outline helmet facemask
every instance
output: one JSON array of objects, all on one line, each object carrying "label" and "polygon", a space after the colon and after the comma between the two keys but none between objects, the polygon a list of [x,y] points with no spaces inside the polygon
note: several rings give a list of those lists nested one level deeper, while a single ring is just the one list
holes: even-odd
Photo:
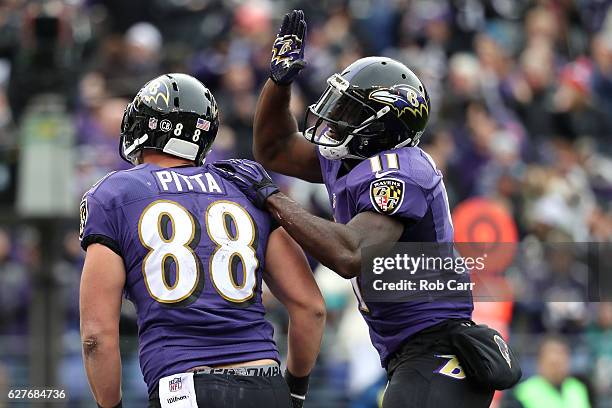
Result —
[{"label": "helmet facemask", "polygon": [[[305,117],[304,128],[304,137],[311,142],[319,146],[320,154],[329,159],[357,158],[361,159],[366,158],[350,152],[349,145],[356,137],[362,143],[368,144],[368,139],[379,135],[385,130],[384,124],[380,119],[390,111],[390,107],[386,106],[377,111],[350,93],[348,81],[338,74],[334,74],[327,81],[328,87],[316,103],[309,106]],[[315,125],[307,127],[313,120]]]},{"label": "helmet facemask", "polygon": [[121,157],[134,165],[138,164],[140,155],[138,153],[141,149],[137,148],[148,139],[148,134],[143,134],[140,138],[140,120],[135,120],[137,116],[139,116],[133,102],[128,104],[125,110],[121,126],[120,142],[119,147]]}]

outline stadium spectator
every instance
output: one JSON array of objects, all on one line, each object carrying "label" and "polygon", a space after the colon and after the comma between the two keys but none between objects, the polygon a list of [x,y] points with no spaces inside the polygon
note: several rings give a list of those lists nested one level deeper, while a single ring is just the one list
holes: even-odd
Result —
[{"label": "stadium spectator", "polygon": [[591,408],[587,386],[576,378],[570,376],[570,351],[568,345],[562,340],[558,338],[547,338],[542,342],[538,355],[538,369],[537,374],[522,382],[515,389],[514,394],[521,408],[554,407]]},{"label": "stadium spectator", "polygon": [[612,341],[610,341],[612,334],[612,302],[602,302],[597,305],[597,318],[588,329],[587,334],[587,342],[594,362],[593,367],[593,373],[594,385],[598,395],[601,405],[604,406],[612,404]]},{"label": "stadium spectator", "polygon": [[0,232],[0,334],[8,334],[15,335],[27,333],[28,327],[27,320],[22,317],[27,315],[30,300],[31,284],[30,278],[23,264],[15,259],[13,244],[10,236],[8,232],[2,229]]}]

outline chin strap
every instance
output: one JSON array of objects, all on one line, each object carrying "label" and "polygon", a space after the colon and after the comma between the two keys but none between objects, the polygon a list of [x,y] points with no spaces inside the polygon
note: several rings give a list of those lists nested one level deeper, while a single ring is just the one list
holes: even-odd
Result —
[{"label": "chin strap", "polygon": [[136,139],[131,145],[124,149],[124,155],[127,157],[139,146],[143,144],[147,141],[149,137],[148,134],[144,134],[141,138]]},{"label": "chin strap", "polygon": [[389,112],[390,112],[391,108],[388,106],[386,106],[381,109],[374,115],[373,115],[365,120],[360,126],[360,127],[354,130],[353,133],[356,133],[362,130],[371,125],[374,120],[378,120],[379,119]]},{"label": "chin strap", "polygon": [[404,141],[400,143],[394,147],[392,148],[395,149],[404,147],[408,145],[412,142],[413,139],[411,138],[409,138]]}]

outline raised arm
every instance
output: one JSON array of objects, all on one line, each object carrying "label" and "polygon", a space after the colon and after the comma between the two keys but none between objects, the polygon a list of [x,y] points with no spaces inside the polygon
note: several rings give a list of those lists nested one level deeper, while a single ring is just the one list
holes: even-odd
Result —
[{"label": "raised arm", "polygon": [[121,364],[119,344],[119,324],[123,286],[125,282],[125,271],[122,258],[103,244],[92,244],[88,247],[81,279],[80,294],[80,321],[83,359],[89,383],[98,407],[115,407],[120,406],[121,396]]},{"label": "raised arm", "polygon": [[301,249],[282,228],[278,228],[271,235],[266,253],[266,269],[265,280],[268,286],[277,299],[286,307],[289,315],[289,324],[287,370],[285,377],[290,387],[295,406],[305,399],[308,383],[308,377],[314,365],[319,352],[322,337],[325,323],[325,305],[321,294],[316,284],[311,270]]},{"label": "raised arm", "polygon": [[278,85],[269,79],[262,90],[257,107],[254,123],[253,153],[256,160],[272,171],[299,178],[307,181],[321,183],[322,179],[321,171],[315,145],[307,141],[298,130],[297,122],[289,108],[289,103],[291,91],[289,85]]},{"label": "raised arm", "polygon": [[314,145],[304,139],[298,130],[297,122],[290,110],[291,84],[301,69],[305,66],[304,57],[304,51],[306,36],[306,25],[302,11],[294,11],[286,15],[273,46],[270,73],[270,78],[264,86],[257,105],[254,122],[254,132],[253,153],[255,158],[267,168],[276,172],[296,177],[313,182],[322,182],[322,177],[318,159]]}]

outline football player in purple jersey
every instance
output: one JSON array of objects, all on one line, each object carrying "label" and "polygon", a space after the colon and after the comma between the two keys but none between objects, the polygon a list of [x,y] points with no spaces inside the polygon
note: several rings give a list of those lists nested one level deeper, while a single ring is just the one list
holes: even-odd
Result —
[{"label": "football player in purple jersey", "polygon": [[[268,213],[258,208],[232,183],[221,177],[213,166],[203,162],[215,139],[219,123],[217,105],[211,92],[195,78],[182,74],[167,74],[149,81],[126,108],[121,130],[120,155],[135,166],[129,170],[113,172],[94,185],[84,196],[80,206],[81,224],[81,245],[87,252],[81,280],[80,311],[83,358],[90,385],[98,407],[121,407],[121,374],[119,323],[122,295],[134,303],[137,313],[140,364],[149,393],[149,407],[300,407],[305,398],[308,378],[318,353],[325,320],[325,306],[304,255],[299,247]],[[264,318],[262,287],[264,280],[276,297],[286,306],[290,320],[286,383],[280,371],[278,350],[273,339],[273,328]]]},{"label": "football player in purple jersey", "polygon": [[296,121],[289,108],[292,82],[304,66],[306,24],[302,11],[293,11],[285,16],[273,47],[270,76],[260,95],[254,125],[254,156],[265,168],[312,182],[324,183],[328,191],[336,223],[313,216],[286,196],[271,189],[272,182],[258,164],[230,161],[216,163],[224,176],[233,181],[250,197],[257,196],[258,205],[268,211],[305,250],[342,277],[350,279],[373,343],[388,374],[389,382],[383,401],[383,408],[488,407],[492,398],[493,388],[476,388],[468,381],[451,345],[451,331],[459,325],[470,325],[473,307],[471,294],[455,300],[368,303],[363,301],[359,279],[362,261],[361,249],[375,244],[401,242],[453,243],[453,229],[444,182],[431,157],[417,146],[428,120],[431,108],[428,93],[419,78],[403,64],[390,58],[374,57],[359,59],[327,80],[327,88],[316,103],[308,108],[303,132],[299,132]]}]

